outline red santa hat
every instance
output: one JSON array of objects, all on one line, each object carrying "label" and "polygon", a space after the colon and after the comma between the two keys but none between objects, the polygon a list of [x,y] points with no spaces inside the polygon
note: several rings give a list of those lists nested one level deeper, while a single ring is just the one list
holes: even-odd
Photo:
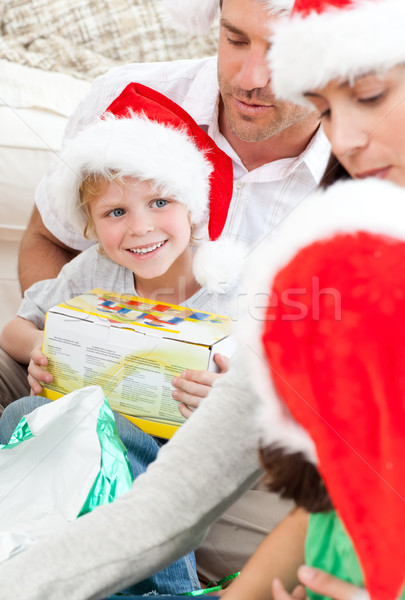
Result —
[{"label": "red santa hat", "polygon": [[[169,26],[175,29],[198,34],[204,34],[208,32],[216,17],[219,11],[220,5],[220,0],[162,0],[161,5],[161,12]],[[267,0],[261,1],[268,6],[270,14],[283,13],[291,10],[293,4],[293,0]]]},{"label": "red santa hat", "polygon": [[269,59],[272,76],[272,88],[277,97],[299,103],[307,103],[302,93],[325,86],[328,82],[336,78],[347,80],[372,72],[384,72],[392,67],[405,61],[405,37],[403,33],[403,27],[405,20],[405,0],[296,0],[290,18],[278,24],[273,31]]},{"label": "red santa hat", "polygon": [[153,89],[137,83],[130,83],[112,103],[104,114],[67,144],[62,152],[59,167],[53,174],[54,195],[58,209],[63,211],[76,229],[83,232],[87,222],[87,216],[80,204],[79,189],[84,177],[95,174],[111,178],[111,171],[117,176],[130,176],[142,180],[150,180],[166,195],[185,205],[189,212],[194,238],[206,240],[199,244],[194,256],[193,266],[196,280],[213,291],[224,291],[224,284],[234,282],[240,269],[241,249],[227,240],[218,240],[224,228],[232,196],[233,184],[233,172],[231,160],[181,107]]},{"label": "red santa hat", "polygon": [[264,446],[274,444],[289,453],[301,452],[318,467],[332,501],[353,542],[363,569],[366,584],[373,600],[396,600],[405,583],[405,549],[401,534],[405,526],[405,201],[404,190],[389,183],[375,180],[355,181],[339,182],[327,190],[316,194],[289,216],[274,243],[257,252],[249,269],[249,314],[240,335],[252,373],[252,382],[263,402],[260,418]]}]

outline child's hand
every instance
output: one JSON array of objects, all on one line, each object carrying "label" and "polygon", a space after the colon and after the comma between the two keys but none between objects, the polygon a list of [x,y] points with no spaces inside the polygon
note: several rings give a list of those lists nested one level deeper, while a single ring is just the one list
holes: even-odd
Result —
[{"label": "child's hand", "polygon": [[188,418],[199,405],[202,400],[207,396],[215,380],[228,370],[229,362],[228,358],[220,354],[214,354],[214,360],[221,372],[215,373],[204,370],[189,370],[185,371],[178,377],[173,378],[172,385],[176,388],[172,394],[173,399],[179,402],[178,408],[183,417]]},{"label": "child's hand", "polygon": [[53,376],[42,368],[47,366],[48,360],[41,350],[42,346],[42,334],[41,337],[41,342],[32,349],[31,354],[31,358],[28,367],[28,380],[31,390],[31,395],[39,395],[42,390],[42,383],[49,383],[53,381]]}]

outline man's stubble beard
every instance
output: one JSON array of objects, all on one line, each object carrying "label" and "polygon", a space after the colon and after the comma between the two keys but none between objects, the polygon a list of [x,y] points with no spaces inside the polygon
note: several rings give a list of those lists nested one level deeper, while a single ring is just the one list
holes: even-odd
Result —
[{"label": "man's stubble beard", "polygon": [[[307,118],[311,112],[308,108],[290,103],[275,101],[268,90],[260,89],[247,92],[242,90],[227,89],[223,82],[220,73],[218,77],[220,92],[226,121],[231,132],[242,141],[247,142],[262,142],[280,133],[289,127]],[[269,109],[269,114],[267,119],[260,122],[253,116],[244,115],[239,113],[235,110],[229,109],[227,102],[227,95],[235,96],[241,100],[272,105]]]}]

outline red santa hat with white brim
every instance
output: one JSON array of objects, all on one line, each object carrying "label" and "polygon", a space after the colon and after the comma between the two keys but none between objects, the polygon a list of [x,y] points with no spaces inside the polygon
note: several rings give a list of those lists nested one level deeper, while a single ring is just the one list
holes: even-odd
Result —
[{"label": "red santa hat with white brim", "polygon": [[[220,0],[162,0],[160,7],[161,13],[169,26],[178,30],[198,34],[206,34],[214,22],[220,7]],[[270,14],[290,12],[293,4],[293,0],[267,0],[264,4],[268,6]]]},{"label": "red santa hat with white brim", "polygon": [[252,382],[263,402],[259,415],[263,446],[274,445],[289,453],[301,453],[318,467],[332,501],[352,540],[364,572],[366,584],[373,600],[395,600],[405,584],[405,550],[401,534],[405,526],[405,268],[405,191],[391,183],[373,180],[355,181],[349,180],[317,193],[294,211],[283,224],[276,240],[267,247],[257,251],[248,265],[248,310],[239,335],[251,373]]},{"label": "red santa hat with white brim", "polygon": [[77,230],[83,232],[87,222],[87,216],[80,204],[79,188],[84,178],[95,173],[112,180],[111,172],[116,176],[129,176],[142,180],[151,180],[160,192],[185,205],[188,209],[193,230],[193,238],[204,240],[197,246],[193,262],[194,274],[198,282],[212,291],[222,292],[236,280],[240,270],[243,251],[241,247],[225,239],[219,240],[225,224],[232,196],[233,184],[233,172],[231,160],[180,106],[154,90],[137,83],[130,83],[112,103],[103,115],[67,143],[61,154],[58,169],[54,170],[51,183],[58,210],[63,211]]},{"label": "red santa hat with white brim", "polygon": [[405,0],[296,0],[291,16],[274,27],[271,38],[271,47],[269,53],[269,63],[272,75],[272,89],[277,97],[297,103],[307,104],[303,93],[324,87],[329,81],[337,78],[350,81],[369,72],[384,72],[405,61],[405,37],[403,32],[405,19]]}]

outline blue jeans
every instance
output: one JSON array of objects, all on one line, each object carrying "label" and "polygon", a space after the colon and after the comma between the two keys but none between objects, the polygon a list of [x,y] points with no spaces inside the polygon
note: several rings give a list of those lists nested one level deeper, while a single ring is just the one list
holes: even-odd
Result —
[{"label": "blue jeans", "polygon": [[[124,594],[140,595],[155,591],[159,594],[166,594],[173,595],[200,589],[200,585],[197,577],[194,553],[189,553],[165,569],[125,590]],[[151,435],[146,434],[119,413],[114,412],[119,437],[127,449],[128,458],[134,479],[146,470],[148,464],[155,460],[160,446]],[[21,418],[38,407],[51,402],[45,398],[33,396],[21,398],[7,406],[0,419],[0,445],[6,445]]]}]

